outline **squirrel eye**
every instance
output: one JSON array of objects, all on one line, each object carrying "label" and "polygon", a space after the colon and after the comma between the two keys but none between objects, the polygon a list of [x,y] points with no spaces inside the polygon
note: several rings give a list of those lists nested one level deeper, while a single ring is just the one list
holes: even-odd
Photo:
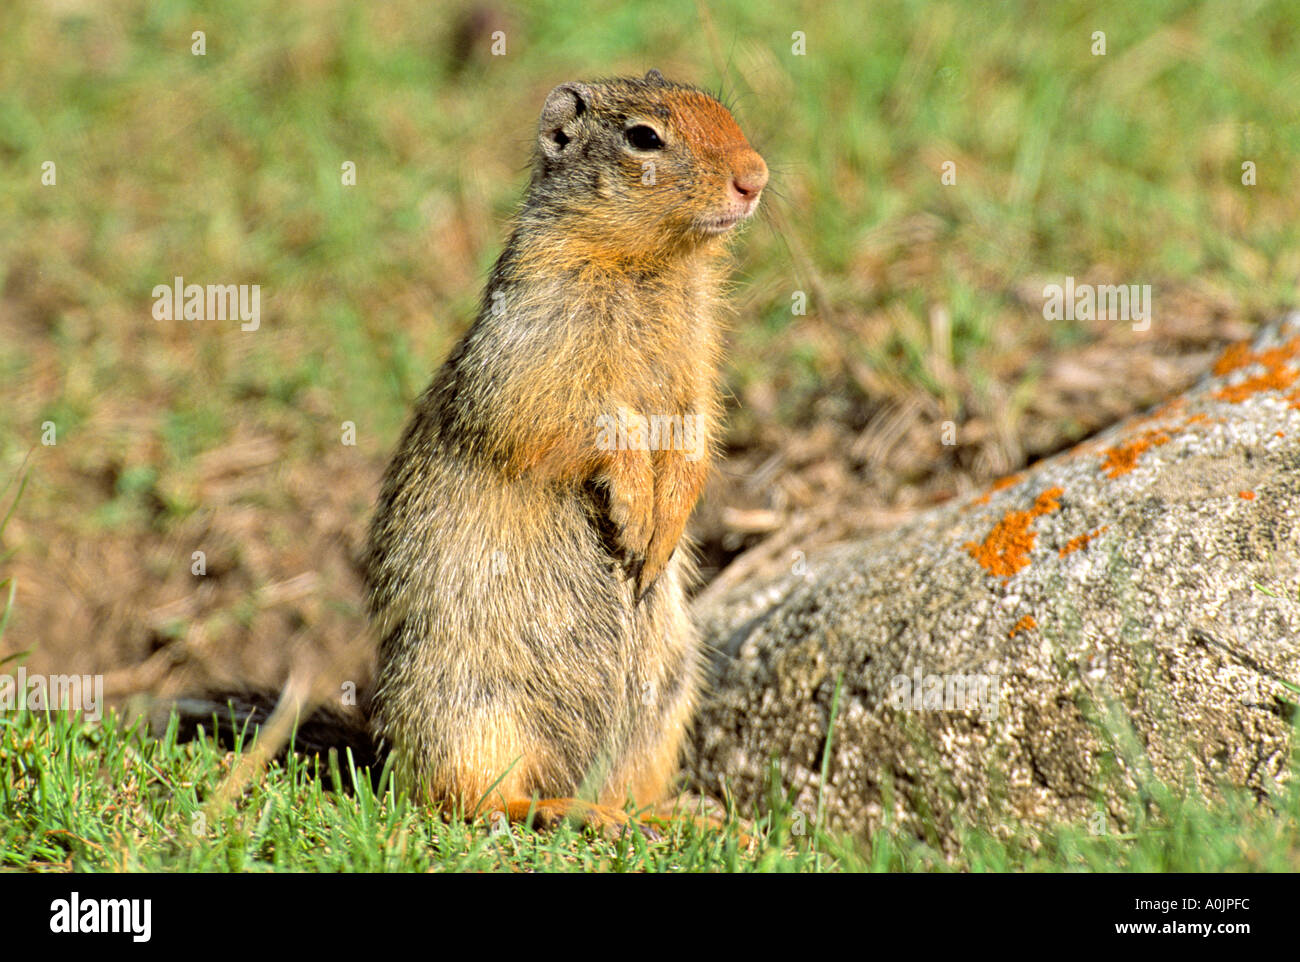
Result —
[{"label": "squirrel eye", "polygon": [[639,150],[646,150],[659,149],[664,146],[662,141],[654,129],[646,125],[637,125],[626,130],[625,137],[630,145]]}]

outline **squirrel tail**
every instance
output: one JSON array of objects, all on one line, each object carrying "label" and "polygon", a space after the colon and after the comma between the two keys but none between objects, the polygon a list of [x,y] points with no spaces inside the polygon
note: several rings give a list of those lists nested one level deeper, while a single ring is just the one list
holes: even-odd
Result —
[{"label": "squirrel tail", "polygon": [[[282,693],[271,689],[242,689],[229,691],[213,691],[156,702],[149,712],[151,727],[162,730],[168,726],[172,713],[177,717],[177,742],[191,741],[198,737],[200,728],[210,737],[229,747],[241,743],[247,745],[260,729],[264,729],[282,699]],[[387,753],[371,734],[366,711],[361,708],[343,708],[332,706],[319,706],[299,719],[288,742],[273,757],[282,758],[291,750],[297,754],[327,756],[332,748],[343,760],[348,749],[357,769],[369,769],[372,782],[377,786]]]}]

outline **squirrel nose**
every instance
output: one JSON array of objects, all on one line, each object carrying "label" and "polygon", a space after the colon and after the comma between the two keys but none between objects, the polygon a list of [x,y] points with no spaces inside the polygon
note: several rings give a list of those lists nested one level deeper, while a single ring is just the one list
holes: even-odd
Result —
[{"label": "squirrel nose", "polygon": [[762,158],[756,153],[752,153],[743,166],[739,165],[733,173],[731,184],[736,193],[744,200],[756,198],[768,181],[768,169]]}]

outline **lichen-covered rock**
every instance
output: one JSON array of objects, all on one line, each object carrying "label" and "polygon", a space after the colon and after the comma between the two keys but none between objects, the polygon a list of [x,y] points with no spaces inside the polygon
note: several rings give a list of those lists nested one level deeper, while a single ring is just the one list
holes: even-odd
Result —
[{"label": "lichen-covered rock", "polygon": [[[1151,777],[1211,795],[1223,780],[1261,791],[1289,771],[1291,719],[1300,675],[1300,314],[1293,314],[1255,341],[1228,349],[1206,380],[1185,395],[1001,482],[980,498],[941,505],[888,534],[814,553],[788,573],[734,590],[697,613],[708,641],[717,649],[713,688],[698,718],[694,775],[709,793],[730,792],[743,809],[764,805],[774,760],[798,810],[812,817],[820,789],[828,826],[868,835],[886,818],[951,845],[955,820],[990,826],[1072,819],[1113,832],[1131,821],[1133,789]],[[837,680],[841,686],[825,785],[819,784]]]}]

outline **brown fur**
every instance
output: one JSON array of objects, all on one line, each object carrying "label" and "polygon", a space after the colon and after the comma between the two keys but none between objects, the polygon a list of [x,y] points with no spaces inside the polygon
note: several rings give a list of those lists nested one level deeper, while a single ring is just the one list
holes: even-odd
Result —
[{"label": "brown fur", "polygon": [[[515,820],[533,809],[542,820],[574,814],[601,825],[626,823],[618,806],[658,802],[669,792],[697,700],[702,664],[684,593],[695,569],[680,539],[707,476],[719,417],[720,290],[726,269],[726,220],[749,215],[766,180],[766,167],[724,107],[703,91],[669,83],[653,71],[643,79],[564,84],[552,91],[542,111],[532,179],[510,237],[490,277],[477,320],[419,400],[388,470],[370,533],[366,565],[370,607],[381,645],[373,728],[396,756],[398,777],[434,805],[471,812],[482,804]],[[703,457],[661,440],[655,450],[610,447],[599,432],[621,415],[697,416]],[[661,136],[661,148],[640,149],[627,131],[647,125]]]}]

